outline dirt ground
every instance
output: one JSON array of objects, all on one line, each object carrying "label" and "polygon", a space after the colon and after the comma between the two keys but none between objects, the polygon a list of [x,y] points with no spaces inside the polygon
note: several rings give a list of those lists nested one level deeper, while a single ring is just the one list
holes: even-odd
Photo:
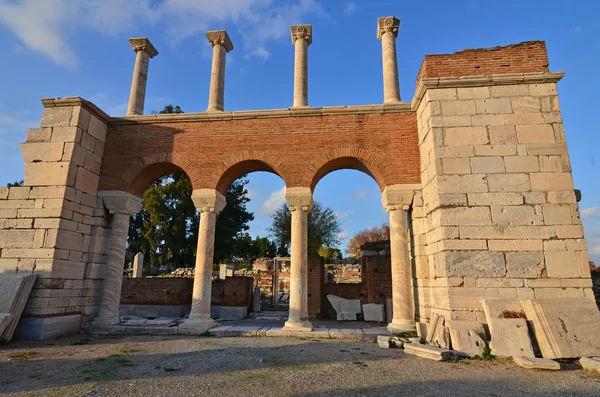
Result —
[{"label": "dirt ground", "polygon": [[600,375],[581,370],[576,363],[562,363],[563,369],[559,372],[539,371],[522,369],[506,358],[488,362],[469,360],[452,363],[435,362],[408,355],[397,349],[380,349],[374,342],[334,340],[308,340],[289,338],[213,338],[209,337],[103,336],[76,335],[52,341],[34,342],[17,341],[0,347],[0,396],[9,396],[237,396],[399,396],[404,395],[435,396],[439,395],[504,396],[520,395],[539,396],[600,396]]}]

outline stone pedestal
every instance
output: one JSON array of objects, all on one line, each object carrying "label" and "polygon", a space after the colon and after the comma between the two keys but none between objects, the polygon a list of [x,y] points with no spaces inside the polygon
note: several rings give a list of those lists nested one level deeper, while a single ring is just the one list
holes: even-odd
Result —
[{"label": "stone pedestal", "polygon": [[209,99],[207,111],[223,111],[224,107],[224,93],[225,75],[226,53],[233,49],[233,45],[226,31],[224,30],[206,32],[206,36],[213,49],[213,54],[211,75],[210,86]]},{"label": "stone pedestal", "polygon": [[312,25],[294,25],[290,27],[291,31],[292,42],[295,47],[294,76],[294,96],[293,107],[304,107],[308,106],[308,47],[312,42]]},{"label": "stone pedestal", "polygon": [[139,253],[134,256],[133,267],[132,277],[135,278],[139,278],[143,277],[143,271],[144,257],[143,253]]},{"label": "stone pedestal", "polygon": [[136,55],[136,59],[132,81],[127,113],[127,116],[138,115],[143,115],[147,80],[149,64],[149,60],[159,54],[147,38],[131,38],[129,41]]},{"label": "stone pedestal", "polygon": [[200,222],[198,236],[194,282],[192,298],[192,305],[189,317],[181,326],[182,328],[207,329],[217,326],[216,322],[211,318],[211,297],[213,262],[214,249],[215,227],[217,214],[225,207],[226,203],[225,197],[214,189],[197,189],[192,193],[192,198],[200,214]]},{"label": "stone pedestal", "polygon": [[396,46],[395,42],[398,32],[400,21],[396,18],[392,16],[378,19],[378,23],[377,38],[382,41],[383,80],[384,84],[384,103],[395,103],[400,102],[400,98],[398,72]]},{"label": "stone pedestal", "polygon": [[312,325],[309,320],[308,313],[308,230],[308,213],[312,205],[312,193],[310,188],[296,187],[298,188],[288,188],[286,192],[286,199],[291,211],[291,258],[290,281],[290,296],[288,320],[282,329],[292,331],[312,331]]},{"label": "stone pedestal", "polygon": [[98,193],[98,196],[102,198],[104,204],[112,216],[110,224],[111,233],[109,249],[106,267],[102,298],[100,308],[98,315],[94,320],[94,325],[115,325],[119,324],[119,308],[123,276],[126,245],[129,228],[129,220],[131,216],[141,210],[142,206],[142,199],[125,192],[117,191],[103,191]]}]

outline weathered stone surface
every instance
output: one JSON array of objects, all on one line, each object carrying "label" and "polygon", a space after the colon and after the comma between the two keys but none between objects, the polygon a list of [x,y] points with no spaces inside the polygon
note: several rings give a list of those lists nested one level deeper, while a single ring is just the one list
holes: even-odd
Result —
[{"label": "weathered stone surface", "polygon": [[27,133],[26,140],[27,143],[42,142],[50,142],[52,133],[52,128],[30,128]]},{"label": "weathered stone surface", "polygon": [[460,252],[447,251],[442,253],[441,258],[444,261],[438,265],[444,268],[446,277],[502,277],[505,273],[505,267],[504,254],[497,252],[478,251]]},{"label": "weathered stone surface", "polygon": [[355,312],[338,312],[337,315],[337,321],[355,321],[357,320],[357,316]]},{"label": "weathered stone surface", "polygon": [[519,356],[514,356],[513,361],[518,365],[524,368],[531,369],[557,370],[560,370],[560,364],[557,362],[552,360],[540,358]]},{"label": "weathered stone surface", "polygon": [[471,159],[471,168],[473,173],[504,173],[505,171],[504,161],[502,157],[476,157]]},{"label": "weathered stone surface", "polygon": [[[557,228],[550,226],[507,226],[502,225],[498,226],[460,226],[460,234],[461,238],[492,239],[506,239],[510,240],[521,239],[550,239],[557,236]],[[572,236],[566,236],[563,238],[569,238]]]},{"label": "weathered stone surface", "polygon": [[27,302],[37,276],[37,274],[32,274],[28,272],[19,274],[0,274],[0,313],[9,314],[12,316],[9,320],[3,320],[9,322],[4,327],[3,333],[0,333],[0,340],[7,341],[11,340],[14,332]]},{"label": "weathered stone surface", "polygon": [[42,114],[42,117],[40,125],[42,127],[50,127],[65,126],[69,126],[71,120],[73,107],[51,107],[49,108],[45,108]]},{"label": "weathered stone surface", "polygon": [[505,357],[518,356],[531,357],[535,357],[529,336],[527,325],[525,319],[500,319],[490,318],[488,322],[491,338],[490,347],[494,355]]},{"label": "weathered stone surface", "polygon": [[548,277],[555,278],[573,278],[580,277],[580,272],[577,255],[575,251],[550,251],[545,253],[545,259]]},{"label": "weathered stone surface", "polygon": [[469,193],[488,192],[488,186],[485,174],[475,174],[471,175],[446,175],[437,177],[438,185],[438,193]]},{"label": "weathered stone surface", "polygon": [[581,357],[579,361],[579,362],[584,369],[592,371],[600,372],[600,358],[598,357]]},{"label": "weathered stone surface", "polygon": [[385,308],[383,304],[366,304],[362,305],[362,307],[365,322],[366,321],[385,322]]},{"label": "weathered stone surface", "polygon": [[60,161],[63,154],[63,143],[26,143],[20,145],[21,150],[25,163],[38,162],[45,162]]},{"label": "weathered stone surface", "polygon": [[518,174],[494,174],[488,175],[488,180],[489,188],[491,192],[517,192],[526,191],[530,190],[531,185],[530,184],[529,175],[517,173]]},{"label": "weathered stone surface", "polygon": [[537,156],[510,156],[504,158],[504,162],[506,167],[506,172],[512,173],[535,172],[539,172],[540,168]]},{"label": "weathered stone surface", "polygon": [[468,207],[464,208],[440,208],[434,213],[434,217],[440,216],[439,217],[440,226],[476,225],[487,225],[491,224],[490,210],[486,207]]},{"label": "weathered stone surface", "polygon": [[468,201],[469,205],[478,206],[505,205],[520,205],[524,203],[524,198],[522,194],[518,193],[502,192],[504,193],[468,193]]},{"label": "weathered stone surface", "polygon": [[404,352],[408,354],[415,355],[419,357],[425,358],[438,361],[446,361],[456,359],[456,353],[450,350],[438,348],[430,346],[412,343],[406,343],[404,346]]},{"label": "weathered stone surface", "polygon": [[446,158],[442,159],[443,174],[471,174],[471,168],[469,158],[457,157],[459,158]]},{"label": "weathered stone surface", "polygon": [[453,321],[448,325],[452,346],[452,348],[466,354],[470,357],[480,355],[485,347],[485,342],[482,338],[485,334],[482,324],[474,322]]},{"label": "weathered stone surface", "polygon": [[450,146],[479,145],[483,145],[489,143],[486,127],[455,127],[453,128],[446,128],[444,132],[444,141],[445,145]]},{"label": "weathered stone surface", "polygon": [[571,190],[574,188],[573,181],[572,177],[570,173],[530,173],[531,183],[531,189],[534,191],[558,191]]},{"label": "weathered stone surface", "polygon": [[74,176],[75,171],[68,162],[53,162],[51,163],[27,163],[25,166],[25,172],[24,181],[27,186],[38,186],[61,185],[67,185],[68,183]]},{"label": "weathered stone surface", "polygon": [[532,321],[535,335],[544,358],[552,359],[561,358],[573,358],[589,356],[600,356],[600,344],[598,344],[597,331],[600,327],[600,314],[593,298],[567,298],[536,300],[525,300],[521,302],[528,320]]},{"label": "weathered stone surface", "polygon": [[519,299],[482,299],[482,305],[488,324],[491,319],[495,319],[516,318],[514,317],[524,318],[525,315]]},{"label": "weathered stone surface", "polygon": [[527,206],[523,205],[521,206],[492,206],[491,209],[492,217],[494,225],[534,225],[543,224],[542,218],[541,214],[537,213],[535,208],[532,206]]},{"label": "weathered stone surface", "polygon": [[392,339],[388,336],[380,335],[377,336],[377,341],[378,345],[380,348],[389,349],[390,347],[390,339]]},{"label": "weathered stone surface", "polygon": [[490,143],[493,145],[517,144],[516,131],[515,126],[503,126],[491,126],[488,128],[490,137]]},{"label": "weathered stone surface", "polygon": [[544,258],[544,254],[541,252],[510,252],[506,254],[506,260],[509,277],[516,278],[536,278],[540,276],[545,265]]},{"label": "weathered stone surface", "polygon": [[0,230],[0,247],[5,248],[33,248],[35,230]]}]

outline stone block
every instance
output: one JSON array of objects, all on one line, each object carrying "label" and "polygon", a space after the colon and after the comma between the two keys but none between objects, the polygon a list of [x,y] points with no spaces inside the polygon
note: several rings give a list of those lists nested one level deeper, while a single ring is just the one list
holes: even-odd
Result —
[{"label": "stone block", "polygon": [[524,96],[520,96],[522,97],[517,97],[511,98],[511,102],[512,108],[514,113],[531,113],[540,112],[541,108],[541,104],[539,98]]},{"label": "stone block", "polygon": [[506,255],[506,260],[509,277],[514,278],[536,278],[540,276],[545,265],[544,258],[544,254],[541,252],[508,252]]},{"label": "stone block", "polygon": [[62,185],[67,185],[74,178],[75,172],[68,162],[55,162],[51,163],[25,163],[25,171],[24,182],[26,186],[39,186]]},{"label": "stone block", "polygon": [[571,214],[571,208],[567,205],[545,205],[543,208],[544,223],[547,225],[568,225],[574,223]]},{"label": "stone block", "polygon": [[506,98],[490,98],[484,99],[476,100],[477,113],[486,114],[498,114],[511,113],[512,109],[510,99]]},{"label": "stone block", "polygon": [[528,155],[537,156],[548,155],[546,156],[555,155],[568,155],[568,151],[566,145],[563,143],[546,143],[542,144],[526,144],[526,150]]},{"label": "stone block", "polygon": [[[491,223],[490,209],[486,207],[460,207],[456,208],[438,208],[432,215],[434,227],[439,226],[477,225],[487,225]],[[437,223],[434,219],[439,218],[439,225],[434,225]]]},{"label": "stone block", "polygon": [[505,273],[505,265],[504,254],[497,252],[479,251],[459,252],[446,251],[436,255],[436,277],[503,277]]},{"label": "stone block", "polygon": [[105,142],[106,138],[107,129],[107,125],[102,121],[95,116],[91,115],[89,123],[89,127],[87,133],[94,137],[96,139],[102,142]]},{"label": "stone block", "polygon": [[448,100],[457,99],[457,92],[455,88],[438,88],[434,89],[430,89],[426,92],[424,97],[427,101],[444,100]]},{"label": "stone block", "polygon": [[457,100],[453,101],[445,101],[441,102],[442,113],[445,115],[468,115],[475,114],[476,110],[475,101],[471,100]]},{"label": "stone block", "polygon": [[563,162],[561,156],[556,155],[554,156],[539,156],[539,167],[541,172],[564,172],[563,166]]},{"label": "stone block", "polygon": [[28,198],[31,190],[31,187],[26,186],[24,187],[11,187],[9,190],[8,200],[23,200]]},{"label": "stone block", "polygon": [[502,114],[479,114],[477,115],[473,115],[471,120],[473,126],[504,126],[504,118]]},{"label": "stone block", "polygon": [[537,213],[535,208],[532,206],[527,206],[492,206],[491,209],[493,224],[498,225],[542,225],[542,218],[541,214]]},{"label": "stone block", "polygon": [[27,133],[26,139],[26,143],[46,142],[50,142],[52,133],[52,128],[30,128]]},{"label": "stone block", "polygon": [[557,362],[552,360],[532,357],[514,356],[513,359],[514,362],[521,367],[529,369],[557,370],[560,370],[560,364]]},{"label": "stone block", "polygon": [[408,354],[415,355],[419,357],[437,361],[446,361],[453,360],[457,357],[455,352],[450,350],[438,348],[431,346],[424,345],[412,343],[405,343],[404,346],[404,352]]},{"label": "stone block", "polygon": [[537,112],[538,113],[530,113],[508,114],[504,114],[505,124],[508,125],[528,125],[541,124],[545,124],[545,121],[541,113]]},{"label": "stone block", "polygon": [[529,96],[529,89],[528,85],[524,84],[520,84],[518,85],[503,85],[493,86],[489,88],[492,97],[502,97],[523,96]]},{"label": "stone block", "polygon": [[385,308],[383,304],[363,304],[362,309],[364,316],[364,320],[366,321],[385,322]]},{"label": "stone block", "polygon": [[461,238],[472,239],[504,239],[508,240],[527,239],[550,239],[557,236],[557,227],[551,226],[515,226],[509,227],[502,225],[496,226],[460,226],[460,234]]},{"label": "stone block", "polygon": [[62,159],[63,149],[63,143],[26,143],[19,145],[24,159],[25,163],[40,162],[46,162],[59,161]]},{"label": "stone block", "polygon": [[478,145],[474,146],[475,156],[512,156],[517,154],[517,149],[516,145]]},{"label": "stone block", "polygon": [[40,127],[48,127],[69,126],[71,121],[73,107],[51,107],[49,108],[45,108],[43,111]]},{"label": "stone block", "polygon": [[515,126],[503,126],[492,126],[488,127],[490,143],[494,145],[499,145],[516,144],[517,142],[516,131]]},{"label": "stone block", "polygon": [[575,278],[580,276],[579,266],[576,252],[572,251],[550,251],[545,254],[546,265],[548,277],[553,278]]},{"label": "stone block", "polygon": [[579,238],[583,238],[583,225],[556,225],[556,230],[558,238],[565,239],[572,238],[576,239]]},{"label": "stone block", "polygon": [[537,125],[516,125],[517,136],[518,142],[523,144],[542,143],[554,143],[556,142],[553,129],[551,125],[547,124],[541,124]]},{"label": "stone block", "polygon": [[488,247],[490,251],[502,251],[506,252],[515,251],[541,251],[544,249],[542,240],[536,240],[527,239],[523,240],[492,240],[488,241]]},{"label": "stone block", "polygon": [[78,143],[81,141],[82,133],[82,129],[75,127],[53,127],[51,142],[63,143],[64,142],[71,142]]},{"label": "stone block", "polygon": [[504,205],[520,205],[524,203],[524,199],[522,194],[518,193],[512,193],[509,192],[505,193],[470,193],[467,195],[468,199],[468,204],[472,206],[481,206]]},{"label": "stone block", "polygon": [[502,157],[476,157],[471,159],[471,168],[473,173],[504,173],[505,171],[504,161]]},{"label": "stone block", "polygon": [[469,158],[463,157],[457,158],[446,158],[442,159],[443,174],[471,174],[471,170]]},{"label": "stone block", "polygon": [[530,173],[531,181],[531,189],[534,191],[558,191],[573,190],[574,186],[572,177],[570,173]]},{"label": "stone block", "polygon": [[535,358],[526,321],[525,319],[519,318],[504,319],[490,318],[488,324],[491,336],[490,347],[493,354],[502,357],[521,356]]},{"label": "stone block", "polygon": [[98,187],[99,179],[98,175],[83,168],[79,168],[77,172],[77,177],[75,185],[75,188],[84,192],[92,195],[96,195]]},{"label": "stone block", "polygon": [[518,192],[527,191],[531,188],[529,176],[528,174],[518,174],[492,174],[487,177],[489,188],[491,192]]},{"label": "stone block", "polygon": [[514,173],[518,173],[539,172],[540,169],[537,156],[511,156],[504,158],[504,162],[506,167],[506,172]]},{"label": "stone block", "polygon": [[473,174],[471,175],[447,175],[437,177],[438,187],[438,193],[471,193],[488,192],[488,183],[485,174]]},{"label": "stone block", "polygon": [[88,170],[98,175],[100,174],[100,172],[102,160],[100,156],[98,156],[92,152],[86,150],[85,153],[85,157],[83,166]]},{"label": "stone block", "polygon": [[475,99],[490,98],[490,89],[487,87],[466,87],[464,88],[457,88],[456,91],[459,99]]},{"label": "stone block", "polygon": [[82,135],[81,143],[82,147],[83,147],[88,150],[93,152],[95,147],[96,139],[88,133],[84,132]]},{"label": "stone block", "polygon": [[581,357],[579,361],[579,362],[583,369],[591,371],[599,372],[600,374],[600,358],[598,357]]},{"label": "stone block", "polygon": [[83,166],[84,163],[86,150],[79,144],[74,142],[64,142],[64,148],[62,157],[62,161],[69,161],[74,163],[79,166]]},{"label": "stone block", "polygon": [[338,312],[336,317],[337,319],[337,321],[355,321],[357,320],[357,316],[355,312]]},{"label": "stone block", "polygon": [[391,337],[383,335],[378,335],[377,337],[377,341],[378,345],[380,348],[389,349],[390,347],[390,343]]},{"label": "stone block", "polygon": [[237,307],[221,306],[219,314],[219,320],[240,320],[244,318],[248,315],[248,310],[246,306],[241,307]]},{"label": "stone block", "polygon": [[452,321],[448,326],[453,349],[464,353],[469,357],[481,355],[485,346],[485,342],[482,338],[485,334],[482,326],[480,323],[470,322]]},{"label": "stone block", "polygon": [[529,84],[529,92],[531,96],[557,96],[556,83],[541,83],[537,84]]},{"label": "stone block", "polygon": [[444,141],[445,145],[450,146],[479,145],[483,145],[489,143],[486,127],[455,127],[453,128],[446,128],[444,131]]}]

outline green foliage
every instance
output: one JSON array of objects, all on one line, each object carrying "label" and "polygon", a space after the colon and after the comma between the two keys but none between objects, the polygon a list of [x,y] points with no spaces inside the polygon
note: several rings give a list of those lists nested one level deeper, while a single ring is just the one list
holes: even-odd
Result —
[{"label": "green foliage", "polygon": [[[308,251],[309,255],[318,255],[319,250],[322,246],[331,247],[337,246],[340,242],[338,235],[341,231],[338,221],[332,209],[323,207],[319,202],[315,202],[308,215]],[[281,252],[289,250],[291,239],[291,211],[285,202],[274,214],[272,226],[268,230],[272,234],[279,249],[278,254],[282,256]]]},{"label": "green foliage", "polygon": [[343,259],[343,256],[341,250],[337,248],[330,248],[325,246],[321,246],[318,250],[318,254],[325,259],[325,263],[328,263],[329,260],[334,260]]},{"label": "green foliage", "polygon": [[397,337],[402,338],[413,338],[418,337],[418,334],[416,330],[410,330],[406,331],[403,331],[394,335]]},{"label": "green foliage", "polygon": [[8,183],[7,186],[8,188],[15,187],[20,187],[24,185],[24,180],[19,180],[21,181],[16,181],[12,183]]},{"label": "green foliage", "polygon": [[492,361],[496,359],[496,356],[491,353],[491,350],[488,343],[487,345],[487,342],[482,352],[481,356],[477,355],[472,358],[473,360]]},{"label": "green foliage", "polygon": [[152,114],[157,114],[155,113],[162,114],[175,114],[184,113],[179,106],[174,106],[170,104],[164,107],[163,110],[159,111],[160,112],[153,111]]},{"label": "green foliage", "polygon": [[271,241],[266,237],[260,238],[262,237],[257,236],[254,241],[257,251],[258,257],[267,257],[272,258],[277,255],[277,247],[275,243]]}]

